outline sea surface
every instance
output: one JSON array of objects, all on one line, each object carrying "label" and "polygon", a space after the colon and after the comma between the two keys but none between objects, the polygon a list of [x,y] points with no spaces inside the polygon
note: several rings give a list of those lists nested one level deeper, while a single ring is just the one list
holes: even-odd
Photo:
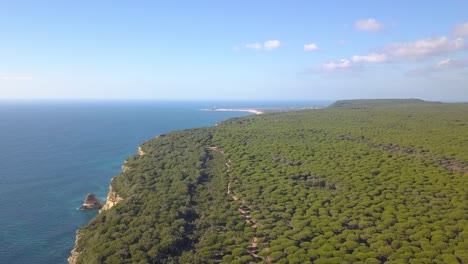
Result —
[{"label": "sea surface", "polygon": [[46,264],[65,263],[74,244],[76,230],[87,223],[98,212],[76,210],[82,203],[87,193],[95,193],[100,200],[104,202],[111,178],[120,173],[122,164],[126,157],[136,154],[138,145],[160,134],[174,130],[213,125],[227,118],[249,115],[252,113],[200,111],[199,109],[215,107],[222,108],[313,106],[325,106],[331,102],[325,101],[282,102],[187,102],[153,101],[4,101],[0,102],[0,263],[42,263]]}]

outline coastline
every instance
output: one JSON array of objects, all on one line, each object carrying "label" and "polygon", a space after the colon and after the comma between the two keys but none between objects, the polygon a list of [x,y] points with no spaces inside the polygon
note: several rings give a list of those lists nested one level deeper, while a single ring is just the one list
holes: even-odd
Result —
[{"label": "coastline", "polygon": [[[123,200],[122,196],[117,195],[119,194],[113,190],[111,184],[109,184],[109,191],[107,197],[106,203],[103,206],[98,212],[100,215],[103,211],[108,210],[114,206],[119,202]],[[67,260],[69,264],[76,264],[79,257],[82,251],[78,251],[78,243],[81,238],[81,228],[79,228],[76,232],[75,244]],[[112,181],[115,177],[110,180]]]},{"label": "coastline", "polygon": [[71,264],[76,264],[77,262],[77,260],[81,252],[79,251],[78,250],[78,242],[81,237],[80,231],[82,230],[80,229],[79,228],[76,232],[76,234],[75,243],[70,255],[67,259],[68,263]]},{"label": "coastline", "polygon": [[289,112],[294,111],[309,110],[313,110],[326,108],[327,107],[317,106],[308,106],[306,107],[283,107],[261,108],[218,108],[198,109],[201,111],[222,112],[247,112],[252,113],[258,115],[268,113],[272,113]]},{"label": "coastline", "polygon": [[[313,109],[320,109],[315,107],[313,108],[291,109],[280,108],[272,109],[239,108],[199,109],[201,111],[207,111],[230,112],[247,112],[259,115],[263,114],[267,112],[281,112],[294,110]],[[124,199],[113,189],[111,184],[115,177],[119,176],[120,174],[111,179],[111,183],[109,185],[109,189],[106,202],[104,203],[102,208],[98,212],[99,214],[106,210],[108,210],[114,206],[119,202]],[[79,257],[82,251],[78,251],[78,244],[81,237],[81,227],[76,232],[75,244],[67,260],[69,264],[76,264]],[[143,150],[142,145],[149,140],[146,140],[138,146],[137,153],[140,157],[146,154]],[[127,161],[126,159],[121,166],[123,173],[131,169],[131,167],[126,165]],[[152,139],[156,139],[162,135],[158,135]],[[214,124],[215,127],[219,124]]]},{"label": "coastline", "polygon": [[[115,178],[116,177],[112,178],[110,183],[106,201],[102,207],[98,212],[100,215],[103,211],[108,210],[114,206],[118,203],[124,199],[112,188],[112,182]],[[78,243],[81,237],[81,228],[79,228],[76,232],[75,244],[67,260],[69,264],[76,264],[78,258],[82,251],[78,251]],[[126,159],[122,165],[122,173],[123,173],[131,168],[127,166],[126,165],[127,161]],[[140,147],[139,145],[138,150],[139,155],[144,155],[144,153],[141,149],[141,145]]]},{"label": "coastline", "polygon": [[215,109],[200,109],[201,111],[205,111],[222,112],[247,112],[256,114],[258,115],[266,113],[260,109],[253,109],[235,108],[217,108]]},{"label": "coastline", "polygon": [[[103,206],[99,211],[99,213],[101,213],[106,210],[108,210],[114,206],[119,202],[123,200],[123,199],[117,192],[113,190],[111,183],[109,186],[109,191],[107,197],[106,202]],[[112,184],[112,180],[116,177],[112,178],[111,182]]]}]

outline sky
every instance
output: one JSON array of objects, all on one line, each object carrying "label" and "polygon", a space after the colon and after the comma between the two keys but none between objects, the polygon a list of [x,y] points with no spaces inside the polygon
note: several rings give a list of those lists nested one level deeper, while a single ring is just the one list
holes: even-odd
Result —
[{"label": "sky", "polygon": [[468,0],[426,1],[335,1],[263,0],[233,1],[112,1],[108,0],[52,1],[0,0],[0,99],[147,99],[180,100],[327,100],[361,98],[416,98],[445,101],[468,101]]}]

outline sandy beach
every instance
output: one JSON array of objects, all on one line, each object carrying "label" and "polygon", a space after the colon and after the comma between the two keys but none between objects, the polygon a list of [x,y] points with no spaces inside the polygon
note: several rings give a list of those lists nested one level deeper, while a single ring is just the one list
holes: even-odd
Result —
[{"label": "sandy beach", "polygon": [[207,111],[213,111],[230,112],[248,112],[253,113],[259,115],[259,114],[263,114],[264,112],[258,109],[252,109],[234,108],[217,108],[215,109],[202,109],[200,110]]}]

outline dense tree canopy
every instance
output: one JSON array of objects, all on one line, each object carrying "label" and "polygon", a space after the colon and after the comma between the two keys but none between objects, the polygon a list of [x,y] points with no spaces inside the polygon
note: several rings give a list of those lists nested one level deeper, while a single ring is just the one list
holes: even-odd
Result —
[{"label": "dense tree canopy", "polygon": [[111,186],[125,199],[114,207],[100,214],[84,227],[78,245],[81,263],[248,263],[252,262],[275,263],[468,263],[468,104],[430,104],[417,101],[401,102],[395,107],[393,102],[347,101],[326,109],[243,117],[228,120],[215,127],[172,132],[142,144],[145,155],[129,157],[126,165],[131,168],[114,179]]}]

